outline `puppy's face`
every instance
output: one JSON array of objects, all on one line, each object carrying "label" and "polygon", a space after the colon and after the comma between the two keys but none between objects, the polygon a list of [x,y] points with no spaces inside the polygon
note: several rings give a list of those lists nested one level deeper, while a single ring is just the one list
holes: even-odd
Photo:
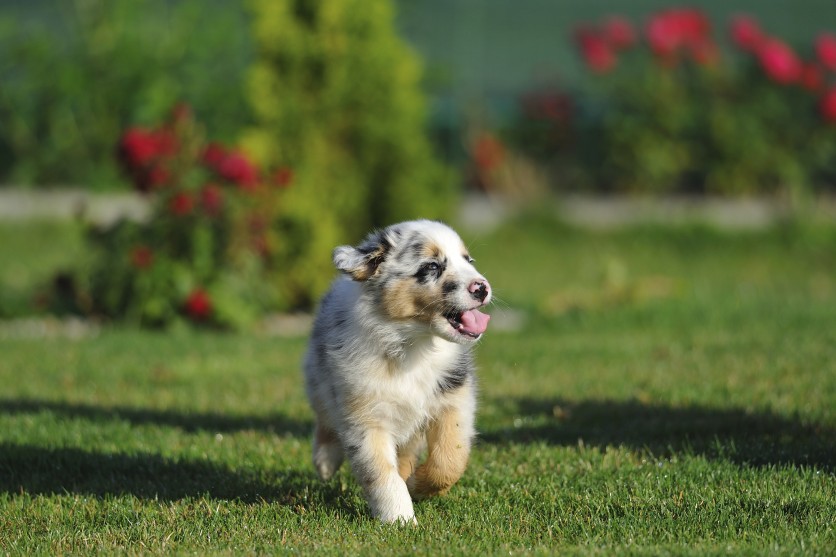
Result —
[{"label": "puppy's face", "polygon": [[477,340],[486,330],[489,317],[476,309],[491,302],[492,294],[489,282],[473,267],[473,261],[460,238],[452,229],[441,223],[421,220],[401,223],[371,234],[358,247],[342,246],[334,250],[334,262],[336,267],[358,281],[363,281],[372,292],[379,311],[387,318],[399,322],[410,321],[430,328],[433,333],[458,343],[468,343]]}]

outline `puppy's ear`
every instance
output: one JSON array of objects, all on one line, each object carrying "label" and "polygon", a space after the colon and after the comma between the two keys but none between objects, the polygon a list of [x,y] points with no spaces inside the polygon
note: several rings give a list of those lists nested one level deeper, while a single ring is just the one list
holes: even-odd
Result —
[{"label": "puppy's ear", "polygon": [[339,246],[333,250],[333,262],[337,269],[351,276],[353,280],[360,281],[367,280],[376,274],[380,265],[393,244],[387,231],[373,232],[359,245],[355,247],[349,246]]}]

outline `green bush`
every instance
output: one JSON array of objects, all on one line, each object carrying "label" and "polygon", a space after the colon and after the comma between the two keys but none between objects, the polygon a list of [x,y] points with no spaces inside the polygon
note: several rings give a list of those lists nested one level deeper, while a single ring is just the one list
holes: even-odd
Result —
[{"label": "green bush", "polygon": [[245,23],[245,14],[234,3],[213,2],[211,11],[199,0],[168,2],[164,0],[90,0],[82,2],[58,3],[36,20],[19,22],[6,6],[0,12],[0,182],[27,185],[77,185],[102,189],[125,184],[111,155],[123,128],[138,123],[149,125],[161,120],[176,101],[188,101],[218,137],[229,140],[246,124],[247,108],[240,88],[249,48],[248,36],[238,31]]},{"label": "green bush", "polygon": [[372,227],[414,217],[443,218],[449,216],[455,195],[451,172],[436,160],[425,132],[425,102],[420,89],[421,65],[417,57],[395,34],[391,1],[254,0],[251,4],[254,24],[255,62],[249,73],[247,94],[257,123],[244,134],[243,145],[264,166],[291,166],[296,172],[294,186],[287,193],[286,206],[277,225],[284,231],[286,263],[277,279],[282,283],[285,297],[304,305],[324,289],[333,273],[329,255],[336,244],[355,241]]}]

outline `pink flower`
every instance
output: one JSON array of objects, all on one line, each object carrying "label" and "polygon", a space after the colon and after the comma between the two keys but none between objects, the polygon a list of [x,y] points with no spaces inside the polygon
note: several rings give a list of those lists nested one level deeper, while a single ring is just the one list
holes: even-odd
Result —
[{"label": "pink flower", "polygon": [[576,32],[576,41],[581,51],[582,57],[589,68],[596,73],[606,73],[612,70],[615,66],[617,60],[612,48],[605,38],[596,31],[588,27],[581,27]]},{"label": "pink flower", "polygon": [[199,321],[207,318],[212,314],[213,306],[211,299],[206,291],[201,288],[197,288],[188,295],[183,306],[186,313],[192,318]]},{"label": "pink flower", "polygon": [[253,189],[257,185],[259,178],[257,169],[251,163],[244,154],[238,151],[230,151],[223,159],[217,169],[218,173],[225,179],[237,184],[243,189]]},{"label": "pink flower", "polygon": [[836,86],[832,86],[825,92],[820,101],[819,107],[822,118],[828,123],[836,125]]},{"label": "pink flower", "polygon": [[827,33],[823,33],[818,36],[815,44],[816,52],[819,59],[823,66],[829,70],[836,72],[836,36]]},{"label": "pink flower", "polygon": [[130,255],[131,262],[134,267],[138,269],[144,269],[149,267],[153,264],[154,258],[153,251],[148,246],[140,245],[134,247],[131,252]]},{"label": "pink flower", "polygon": [[194,200],[192,196],[185,192],[178,192],[169,200],[169,208],[174,215],[179,216],[190,214],[194,206]]},{"label": "pink flower", "polygon": [[709,35],[710,29],[710,23],[704,14],[697,9],[681,8],[664,10],[653,15],[647,24],[645,32],[650,47],[654,54],[666,65],[674,64],[677,60],[677,56],[683,51],[688,52],[698,63],[707,63],[716,59],[716,50]]},{"label": "pink flower", "polygon": [[733,42],[742,50],[754,53],[766,37],[763,33],[758,23],[753,17],[744,14],[740,14],[733,17],[730,24],[730,32]]},{"label": "pink flower", "polygon": [[636,33],[634,28],[628,19],[620,16],[610,16],[604,22],[602,26],[602,34],[607,43],[615,50],[622,50],[631,47],[636,41]]},{"label": "pink flower", "polygon": [[776,83],[784,85],[793,83],[798,81],[801,76],[802,68],[802,63],[792,49],[783,42],[777,39],[771,38],[764,41],[761,45],[757,53],[762,68],[768,77]]},{"label": "pink flower", "polygon": [[219,214],[223,206],[223,202],[224,198],[223,191],[217,184],[209,183],[202,188],[200,194],[201,204],[204,210],[208,215],[213,216]]}]

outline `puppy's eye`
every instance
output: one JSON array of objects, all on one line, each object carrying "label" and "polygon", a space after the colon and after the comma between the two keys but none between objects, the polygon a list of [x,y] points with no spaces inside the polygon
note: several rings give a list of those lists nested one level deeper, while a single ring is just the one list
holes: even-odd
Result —
[{"label": "puppy's eye", "polygon": [[424,265],[424,269],[427,271],[432,272],[437,272],[440,268],[439,264],[435,262],[429,262]]},{"label": "puppy's eye", "polygon": [[475,259],[474,259],[470,256],[466,254],[463,256],[466,261],[471,264],[475,262]]}]

